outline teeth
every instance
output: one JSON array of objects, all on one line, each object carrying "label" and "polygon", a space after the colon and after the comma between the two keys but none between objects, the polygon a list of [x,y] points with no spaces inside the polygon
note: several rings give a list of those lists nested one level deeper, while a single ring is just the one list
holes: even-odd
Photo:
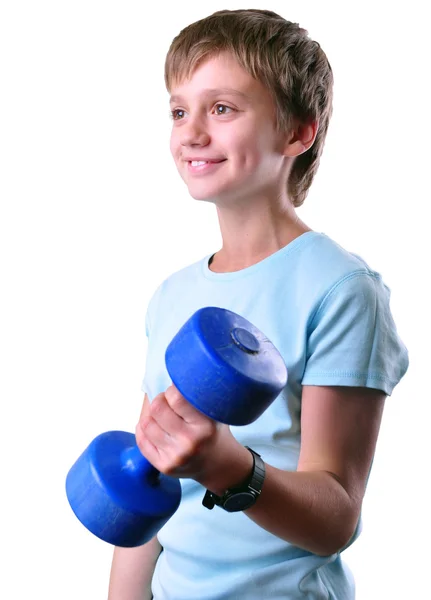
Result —
[{"label": "teeth", "polygon": [[207,161],[191,161],[191,165],[194,167],[195,167],[207,164]]}]

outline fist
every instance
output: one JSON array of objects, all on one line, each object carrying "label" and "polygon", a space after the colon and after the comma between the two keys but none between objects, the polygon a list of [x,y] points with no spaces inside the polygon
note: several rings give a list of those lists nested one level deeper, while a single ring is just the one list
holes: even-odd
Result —
[{"label": "fist", "polygon": [[204,479],[207,474],[209,466],[217,455],[216,447],[221,443],[221,438],[229,432],[228,426],[216,422],[195,409],[181,394],[173,384],[164,393],[158,394],[150,405],[145,403],[135,432],[137,445],[142,453],[156,469],[165,474],[171,476],[192,478],[198,480]]}]

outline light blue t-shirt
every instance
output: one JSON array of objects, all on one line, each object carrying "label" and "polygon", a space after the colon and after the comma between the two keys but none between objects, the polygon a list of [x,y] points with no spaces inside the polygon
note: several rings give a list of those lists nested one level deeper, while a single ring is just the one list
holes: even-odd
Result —
[{"label": "light blue t-shirt", "polygon": [[[260,262],[237,272],[215,274],[208,266],[209,256],[173,274],[158,287],[149,304],[146,319],[148,346],[146,370],[142,388],[151,400],[171,384],[165,365],[164,356],[168,344],[181,327],[196,310],[206,306],[217,306],[236,312],[250,321],[272,341],[284,358],[289,376],[286,388],[258,420],[247,426],[230,428],[239,442],[256,450],[267,463],[281,469],[296,470],[301,441],[300,418],[302,385],[361,386],[380,389],[389,395],[406,371],[408,364],[407,351],[398,336],[389,307],[390,293],[378,273],[372,271],[362,259],[346,251],[324,234],[308,232]],[[201,506],[205,489],[193,480],[181,480],[183,496],[178,510],[157,535],[163,549],[156,566],[152,587],[154,600],[260,600],[265,599],[354,600],[354,582],[339,554],[321,557],[294,546],[261,528],[243,513],[228,513],[217,507],[211,511]],[[359,535],[359,525],[351,542]]]}]

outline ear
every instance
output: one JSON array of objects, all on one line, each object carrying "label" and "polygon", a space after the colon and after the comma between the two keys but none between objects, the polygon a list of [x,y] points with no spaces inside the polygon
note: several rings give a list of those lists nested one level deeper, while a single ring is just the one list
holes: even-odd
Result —
[{"label": "ear", "polygon": [[301,123],[296,123],[287,137],[283,154],[289,157],[295,157],[307,151],[314,143],[318,130],[319,123],[316,121],[305,124]]}]

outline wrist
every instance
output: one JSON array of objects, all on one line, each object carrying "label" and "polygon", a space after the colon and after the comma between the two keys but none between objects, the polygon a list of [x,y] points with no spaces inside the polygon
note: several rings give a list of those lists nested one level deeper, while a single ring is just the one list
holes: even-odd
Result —
[{"label": "wrist", "polygon": [[249,447],[246,447],[252,457],[253,463],[251,472],[244,482],[238,484],[225,490],[223,494],[217,494],[207,489],[202,502],[203,506],[211,510],[216,505],[222,508],[228,512],[235,512],[247,510],[255,504],[261,493],[265,477],[265,464],[260,455]]},{"label": "wrist", "polygon": [[224,452],[220,458],[211,473],[207,473],[205,477],[200,478],[199,482],[204,487],[220,497],[227,489],[241,485],[248,480],[253,469],[253,457],[248,449],[237,442],[235,446]]}]

